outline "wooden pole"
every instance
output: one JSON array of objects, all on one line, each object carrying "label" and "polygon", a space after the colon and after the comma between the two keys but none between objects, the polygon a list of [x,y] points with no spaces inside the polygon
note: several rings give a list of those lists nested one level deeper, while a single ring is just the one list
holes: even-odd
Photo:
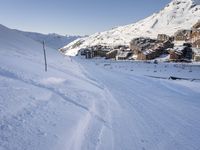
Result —
[{"label": "wooden pole", "polygon": [[45,45],[45,41],[43,41],[43,49],[44,55],[45,67],[45,72],[47,72],[47,63],[46,52]]}]

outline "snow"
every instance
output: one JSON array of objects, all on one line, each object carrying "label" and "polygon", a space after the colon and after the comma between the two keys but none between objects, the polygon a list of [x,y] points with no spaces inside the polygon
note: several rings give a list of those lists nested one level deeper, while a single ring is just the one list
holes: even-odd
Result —
[{"label": "snow", "polygon": [[79,58],[64,57],[53,49],[47,47],[47,52],[48,72],[44,71],[43,53],[41,44],[17,32],[0,25],[0,130],[0,150],[90,150],[119,150],[123,149],[130,150],[167,150],[171,149],[176,150],[192,150],[200,148],[200,119],[199,115],[200,111],[200,84],[199,80],[178,80],[158,79],[150,76],[157,76],[164,77],[175,76],[194,79],[199,79],[200,69],[199,64],[184,64],[162,63],[157,64],[140,62],[122,61],[114,61],[99,59],[87,60]]},{"label": "snow", "polygon": [[92,35],[87,38],[82,38],[78,40],[83,44],[77,46],[72,42],[61,49],[65,50],[65,54],[71,56],[75,56],[81,48],[84,48],[88,46],[92,46],[101,44],[102,45],[112,46],[119,45],[129,45],[130,41],[134,38],[141,37],[145,37],[156,38],[158,34],[166,34],[171,36],[172,35],[178,30],[183,29],[191,29],[191,28],[200,18],[200,5],[196,5],[196,4],[200,4],[199,0],[172,0],[166,7],[157,13],[155,13],[152,15],[140,21],[133,24],[118,27],[111,30],[98,33]]},{"label": "snow", "polygon": [[[111,111],[112,121],[111,125],[113,130],[114,142],[114,149],[131,149],[134,147],[135,150],[144,149],[199,149],[199,117],[197,114],[199,110],[199,99],[200,95],[199,86],[199,82],[194,83],[186,81],[175,81],[154,79],[140,75],[166,76],[173,75],[188,77],[199,77],[200,70],[195,68],[195,72],[189,73],[189,68],[181,69],[175,69],[174,64],[160,64],[154,68],[155,64],[148,64],[141,62],[135,63],[137,62],[115,61],[95,60],[89,61],[85,60],[85,62],[81,62],[85,67],[86,70],[90,72],[90,76],[94,77],[96,81],[101,82],[112,94],[117,104],[115,107],[111,107]],[[167,65],[167,69],[163,66]],[[100,149],[104,149],[103,145]],[[157,72],[153,71],[157,70]]]},{"label": "snow", "polygon": [[38,42],[42,43],[44,40],[47,46],[52,48],[54,49],[58,49],[66,45],[79,38],[81,38],[81,36],[72,36],[68,35],[64,36],[53,33],[51,34],[44,34],[31,32],[27,32],[16,30],[18,32]]}]

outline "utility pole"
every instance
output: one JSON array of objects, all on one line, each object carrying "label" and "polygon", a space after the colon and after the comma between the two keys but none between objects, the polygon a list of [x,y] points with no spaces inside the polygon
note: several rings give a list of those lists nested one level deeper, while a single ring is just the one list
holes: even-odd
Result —
[{"label": "utility pole", "polygon": [[43,48],[44,56],[45,68],[45,72],[47,72],[47,63],[46,52],[45,45],[45,41],[43,41]]}]

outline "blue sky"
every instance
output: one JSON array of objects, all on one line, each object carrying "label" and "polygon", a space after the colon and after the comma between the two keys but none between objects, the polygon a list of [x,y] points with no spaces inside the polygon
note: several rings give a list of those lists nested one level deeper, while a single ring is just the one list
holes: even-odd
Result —
[{"label": "blue sky", "polygon": [[158,11],[164,7],[171,0],[0,0],[0,23],[9,27],[27,31],[31,31],[45,33],[58,33],[63,35],[67,34],[76,35],[88,35],[97,32],[107,30],[120,25],[124,25],[128,24],[133,23],[150,15],[153,13]]}]

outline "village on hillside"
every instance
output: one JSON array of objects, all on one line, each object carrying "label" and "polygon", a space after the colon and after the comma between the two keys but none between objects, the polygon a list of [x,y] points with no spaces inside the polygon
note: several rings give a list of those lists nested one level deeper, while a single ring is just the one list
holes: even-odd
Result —
[{"label": "village on hillside", "polygon": [[157,39],[153,39],[144,37],[135,38],[131,41],[129,46],[125,45],[119,45],[114,47],[99,45],[94,46],[85,48],[80,50],[78,55],[85,56],[86,59],[88,59],[96,57],[103,57],[107,59],[122,60],[151,60],[164,56],[167,58],[165,61],[180,62],[194,62],[192,61],[200,62],[200,20],[189,30],[184,30],[186,29],[178,30],[173,36],[169,36],[165,34],[158,34]]}]

